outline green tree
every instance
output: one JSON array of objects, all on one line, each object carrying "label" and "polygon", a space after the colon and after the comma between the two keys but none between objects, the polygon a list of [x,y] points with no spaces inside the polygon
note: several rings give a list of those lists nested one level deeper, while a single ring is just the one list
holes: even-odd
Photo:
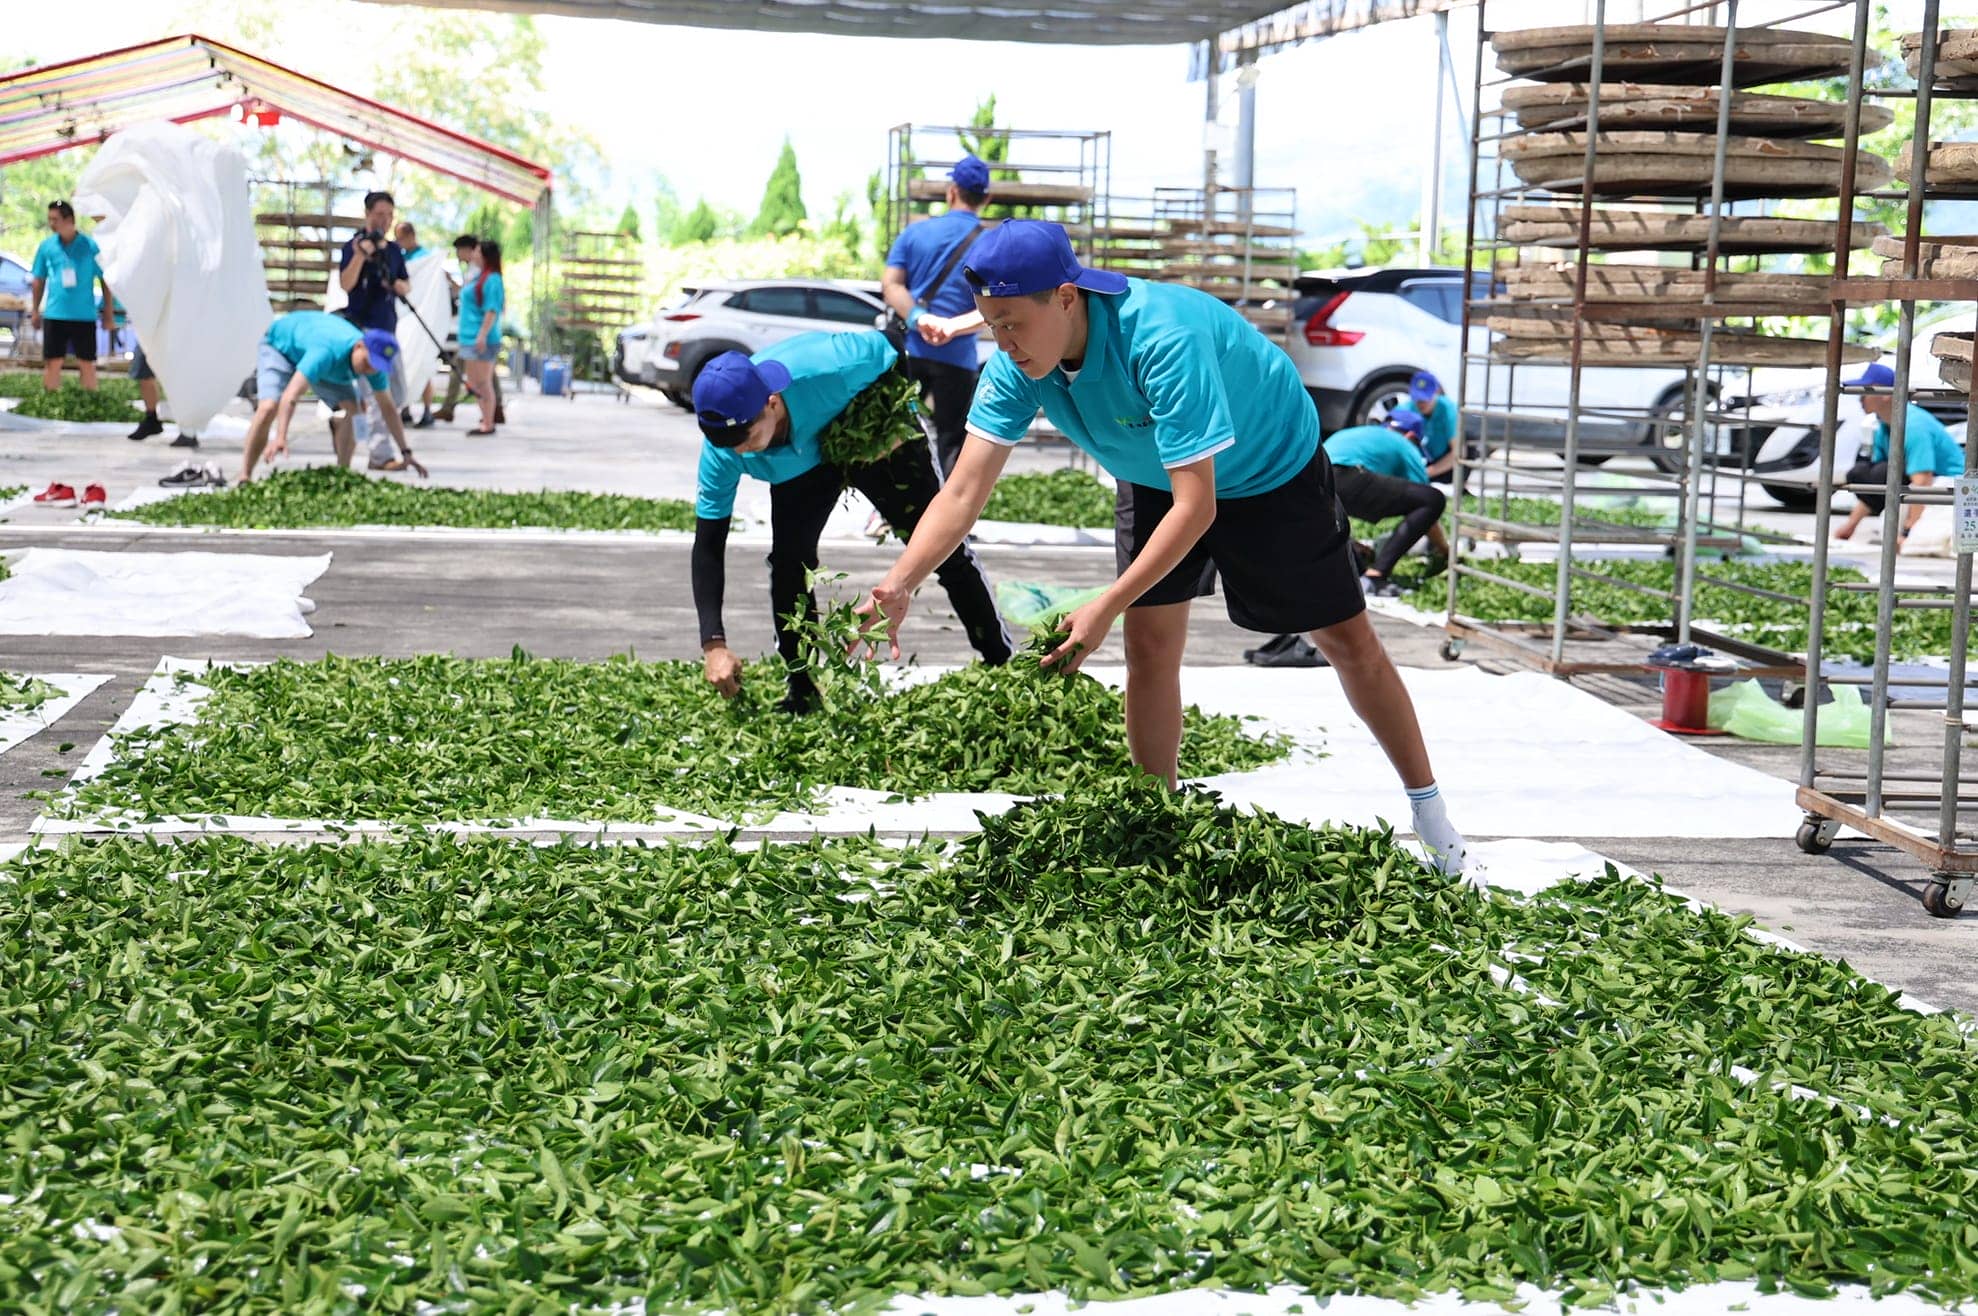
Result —
[{"label": "green tree", "polygon": [[822,236],[840,245],[851,259],[856,260],[863,244],[865,227],[853,209],[853,196],[848,190],[836,194],[833,217],[824,227]]},{"label": "green tree", "polygon": [[672,245],[702,244],[714,240],[719,234],[721,226],[715,211],[704,198],[699,198],[692,209],[682,218],[669,235]]},{"label": "green tree", "polygon": [[784,236],[797,232],[808,217],[801,193],[801,180],[796,155],[790,140],[786,137],[780,155],[767,183],[761,206],[750,231],[755,235]]},{"label": "green tree", "polygon": [[[966,130],[958,132],[958,137],[965,150],[990,166],[991,192],[993,198],[996,182],[1018,181],[1020,175],[1017,170],[997,167],[1009,159],[1010,137],[996,131],[996,96],[992,93],[976,106]],[[1005,218],[1017,213],[1012,206],[996,204],[993,200],[982,209],[985,218]]]},{"label": "green tree", "polygon": [[636,239],[640,238],[640,223],[638,211],[635,205],[627,203],[617,223],[615,232]]}]

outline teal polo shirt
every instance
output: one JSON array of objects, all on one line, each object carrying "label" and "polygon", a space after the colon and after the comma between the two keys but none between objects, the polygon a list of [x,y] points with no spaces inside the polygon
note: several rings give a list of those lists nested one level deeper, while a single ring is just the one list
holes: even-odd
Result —
[{"label": "teal polo shirt", "polygon": [[1340,430],[1324,439],[1324,446],[1332,465],[1357,467],[1374,473],[1418,483],[1428,483],[1425,459],[1420,450],[1403,434],[1384,426],[1362,425]]},{"label": "teal polo shirt", "polygon": [[1450,452],[1458,432],[1459,417],[1456,405],[1446,394],[1438,395],[1435,405],[1424,415],[1423,449],[1429,462],[1439,461]]},{"label": "teal polo shirt", "polygon": [[[361,330],[338,315],[312,310],[287,313],[273,320],[264,339],[313,384],[324,384],[354,390],[357,377],[351,362],[351,353],[363,340]],[[389,380],[385,371],[374,371],[367,379],[372,389],[380,393],[388,392]]]},{"label": "teal polo shirt", "polygon": [[[1905,475],[1912,476],[1927,471],[1941,477],[1962,475],[1964,469],[1964,452],[1962,446],[1936,418],[1919,405],[1912,403],[1906,406]],[[1870,461],[1877,462],[1887,461],[1890,447],[1890,432],[1887,423],[1877,420]]]},{"label": "teal polo shirt", "polygon": [[1205,293],[1181,286],[1129,279],[1126,294],[1085,293],[1089,330],[1084,359],[1074,377],[1058,366],[1043,380],[1031,381],[1001,352],[984,369],[968,419],[969,432],[1008,447],[1024,440],[1040,408],[1059,430],[1118,480],[1162,490],[1171,489],[1168,470],[1214,456],[1217,498],[1246,498],[1275,490],[1301,472],[1314,456],[1319,442],[1317,415],[1290,357],[1229,307]]},{"label": "teal polo shirt", "polygon": [[736,491],[744,474],[774,486],[807,473],[823,463],[818,438],[856,396],[893,366],[898,354],[883,333],[870,330],[839,333],[820,331],[793,336],[752,355],[752,362],[779,361],[791,374],[791,384],[781,394],[790,414],[790,439],[759,453],[742,453],[717,447],[704,439],[699,463],[696,516],[703,519],[726,519],[732,516]]},{"label": "teal polo shirt", "polygon": [[53,233],[42,240],[33,258],[31,276],[46,281],[42,315],[48,319],[67,321],[93,321],[98,314],[94,285],[102,276],[97,260],[100,248],[89,235],[78,232],[73,240],[65,244]]}]

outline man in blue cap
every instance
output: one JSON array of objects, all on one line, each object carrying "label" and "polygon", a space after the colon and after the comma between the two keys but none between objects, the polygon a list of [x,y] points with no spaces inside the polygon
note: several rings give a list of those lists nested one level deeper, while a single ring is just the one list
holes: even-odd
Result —
[{"label": "man in blue cap", "polygon": [[1448,541],[1439,522],[1447,506],[1447,496],[1432,485],[1422,451],[1417,446],[1424,431],[1424,417],[1410,408],[1398,408],[1389,414],[1385,424],[1348,427],[1325,438],[1323,446],[1331,462],[1338,498],[1351,518],[1376,523],[1399,517],[1402,525],[1382,539],[1372,561],[1362,573],[1362,587],[1368,594],[1390,598],[1400,592],[1390,578],[1397,563],[1425,536],[1431,545],[1431,575],[1447,567]]},{"label": "man in blue cap", "polygon": [[1445,392],[1438,378],[1424,369],[1413,374],[1409,387],[1411,408],[1422,418],[1420,441],[1427,460],[1426,477],[1431,481],[1448,482],[1456,460],[1455,443],[1461,422],[1456,404]]},{"label": "man in blue cap", "polygon": [[[1869,391],[1860,398],[1863,411],[1876,422],[1870,454],[1848,471],[1847,484],[1873,486],[1856,492],[1856,504],[1834,536],[1845,541],[1869,515],[1882,513],[1886,505],[1886,482],[1888,478],[1891,440],[1889,423],[1893,410],[1894,370],[1879,363],[1867,366],[1860,377],[1846,382],[1847,387],[1889,391]],[[1905,407],[1904,468],[1907,483],[1914,488],[1930,487],[1938,477],[1953,478],[1965,472],[1964,448],[1934,416],[1913,401]],[[1909,505],[1898,539],[1905,542],[1925,509],[1921,504]]]},{"label": "man in blue cap", "polygon": [[[807,581],[818,565],[819,538],[845,487],[857,488],[908,542],[941,485],[926,438],[912,438],[879,461],[843,470],[823,460],[820,435],[858,395],[892,369],[899,358],[890,340],[878,332],[816,332],[793,336],[750,357],[727,351],[705,365],[694,384],[693,403],[705,440],[701,451],[691,572],[707,680],[728,697],[739,691],[741,663],[728,646],[722,617],[726,546],[737,488],[744,474],[771,485],[770,595],[778,650],[787,664],[797,662],[801,648],[786,619],[817,611]],[[986,579],[970,548],[957,541],[932,565],[977,653],[991,666],[1007,661],[1013,650]],[[807,674],[791,670],[784,709],[802,713],[816,694]]]},{"label": "man in blue cap", "polygon": [[1068,639],[1043,660],[1057,670],[1074,670],[1102,644],[1115,621],[1125,616],[1127,740],[1135,764],[1174,784],[1183,722],[1180,676],[1191,600],[1212,593],[1220,574],[1231,621],[1264,634],[1307,632],[1339,675],[1354,710],[1376,736],[1408,789],[1416,832],[1445,872],[1460,870],[1465,850],[1436,787],[1411,699],[1370,623],[1313,408],[1290,358],[1224,303],[1190,288],[1081,268],[1061,225],[1013,219],[981,238],[964,266],[980,311],[1000,350],[985,370],[968,422],[965,451],[904,552],[859,608],[875,631],[883,627],[894,658],[913,590],[974,525],[1013,447],[1027,436],[1038,410],[1119,480],[1115,535],[1118,578],[1099,598],[1067,614]]},{"label": "man in blue cap", "polygon": [[[389,391],[387,371],[400,350],[394,334],[380,329],[361,330],[340,316],[316,311],[297,311],[275,318],[259,348],[256,376],[257,403],[246,441],[239,481],[249,482],[266,446],[269,463],[287,450],[289,425],[302,394],[310,388],[335,409],[330,429],[339,466],[349,467],[355,452],[354,417],[362,407],[361,394]],[[424,478],[428,470],[414,459],[396,406],[381,405],[382,417],[406,464]]]},{"label": "man in blue cap", "polygon": [[936,454],[944,475],[951,470],[962,449],[967,416],[977,381],[977,340],[972,327],[956,333],[947,322],[974,312],[973,297],[960,271],[967,252],[984,230],[979,214],[990,189],[989,168],[972,154],[959,162],[949,174],[945,214],[906,226],[888,253],[881,291],[889,307],[906,321],[908,371],[921,388],[923,407],[933,420]]}]

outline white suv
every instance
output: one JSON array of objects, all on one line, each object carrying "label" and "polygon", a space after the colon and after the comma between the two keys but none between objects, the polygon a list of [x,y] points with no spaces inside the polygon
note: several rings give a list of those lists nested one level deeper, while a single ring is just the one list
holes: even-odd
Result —
[{"label": "white suv", "polygon": [[[1319,411],[1324,431],[1378,421],[1407,399],[1409,378],[1420,369],[1434,373],[1452,397],[1457,394],[1461,372],[1463,270],[1451,268],[1384,268],[1306,274],[1295,282],[1294,323],[1288,348]],[[1674,416],[1682,410],[1685,372],[1666,368],[1589,368],[1582,371],[1581,451],[1589,464],[1648,446],[1652,461],[1655,429],[1645,418]],[[1562,440],[1571,372],[1564,366],[1491,364],[1488,397],[1496,404],[1513,398],[1517,410],[1538,415],[1518,422],[1520,438]],[[1483,371],[1473,364],[1465,402],[1477,406],[1485,399]],[[1485,349],[1488,331],[1475,326],[1471,339],[1478,353]],[[1644,421],[1598,417],[1601,412],[1634,413]]]},{"label": "white suv", "polygon": [[614,373],[627,382],[659,388],[673,403],[688,408],[694,380],[707,359],[729,350],[753,353],[779,340],[809,331],[844,331],[874,328],[885,310],[877,284],[814,279],[723,281],[684,289],[683,296],[661,310],[650,324],[620,332],[613,362]]}]

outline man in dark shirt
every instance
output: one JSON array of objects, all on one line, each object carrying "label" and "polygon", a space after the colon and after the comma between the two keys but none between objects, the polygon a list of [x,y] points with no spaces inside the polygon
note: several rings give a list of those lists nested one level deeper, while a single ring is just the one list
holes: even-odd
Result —
[{"label": "man in dark shirt", "polygon": [[[395,336],[398,316],[396,298],[409,295],[411,286],[404,250],[393,240],[376,237],[393,232],[396,205],[390,193],[375,190],[364,197],[366,231],[355,235],[342,246],[338,280],[348,300],[340,314],[361,330],[379,330]],[[402,411],[408,402],[404,373],[395,358],[389,369],[391,404]]]}]

